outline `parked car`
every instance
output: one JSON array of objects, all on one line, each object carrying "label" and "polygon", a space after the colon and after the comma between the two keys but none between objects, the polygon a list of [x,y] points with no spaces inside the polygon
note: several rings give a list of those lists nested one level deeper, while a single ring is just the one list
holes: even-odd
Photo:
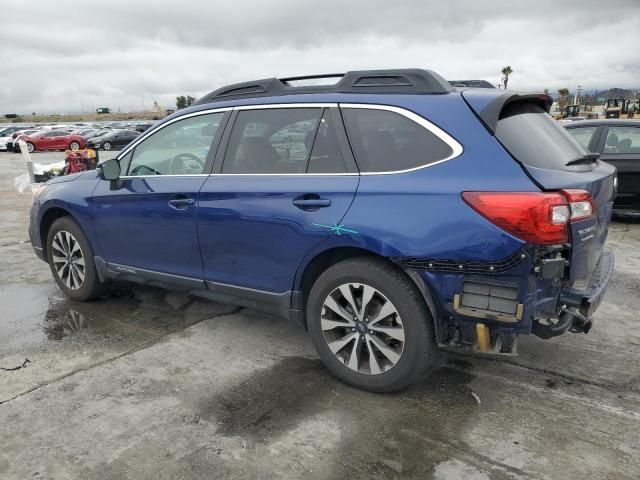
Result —
[{"label": "parked car", "polygon": [[81,136],[86,140],[89,138],[93,137],[99,131],[98,129],[90,128],[82,128],[80,129],[75,130],[71,133],[74,133]]},{"label": "parked car", "polygon": [[97,129],[96,133],[91,136],[92,137],[87,138],[87,140],[90,138],[100,137],[112,132],[114,130],[108,129]]},{"label": "parked car", "polygon": [[140,135],[140,132],[129,130],[112,130],[100,136],[93,137],[87,140],[87,144],[89,148],[101,149],[105,150],[118,149],[123,148]]},{"label": "parked car", "polygon": [[21,135],[14,140],[16,143],[21,139],[25,141],[29,152],[45,150],[67,150],[65,149],[77,150],[81,148],[85,148],[86,143],[84,138],[78,135],[72,134],[65,130],[50,130],[36,133],[29,135]]},{"label": "parked car", "polygon": [[[35,253],[49,264],[58,286],[73,300],[87,300],[100,296],[114,279],[142,282],[270,312],[303,323],[326,366],[343,381],[371,391],[394,391],[418,380],[433,364],[437,346],[457,347],[495,355],[514,355],[519,334],[551,338],[567,331],[588,333],[613,271],[613,255],[604,249],[615,191],[615,168],[597,160],[547,114],[552,101],[548,95],[486,89],[456,90],[434,71],[404,70],[347,72],[335,85],[295,87],[286,79],[269,79],[228,86],[206,95],[192,107],[178,111],[130,143],[115,158],[100,164],[98,170],[52,180],[35,194],[29,233]],[[313,125],[313,135],[283,143],[282,131]]]},{"label": "parked car", "polygon": [[134,129],[139,132],[141,133],[152,127],[155,124],[151,123],[140,123],[142,124],[137,124]]},{"label": "parked car", "polygon": [[26,129],[22,130],[18,130],[9,136],[0,138],[0,150],[5,150],[11,152],[20,150],[16,142],[17,137],[21,135],[32,135],[37,133],[41,130],[37,129]]},{"label": "parked car", "polygon": [[19,126],[11,126],[0,128],[0,137],[9,137],[14,133],[20,130],[27,128],[23,125]]},{"label": "parked car", "polygon": [[485,80],[450,80],[449,82],[452,86],[456,87],[460,87],[465,88],[463,87],[480,88],[486,88],[495,89],[495,86],[489,82]]},{"label": "parked car", "polygon": [[617,171],[617,194],[613,207],[613,212],[618,215],[631,216],[640,216],[640,121],[634,120],[613,119],[609,120],[589,120],[573,122],[564,126],[573,137],[584,147],[590,151],[599,155],[599,159],[616,167]]}]

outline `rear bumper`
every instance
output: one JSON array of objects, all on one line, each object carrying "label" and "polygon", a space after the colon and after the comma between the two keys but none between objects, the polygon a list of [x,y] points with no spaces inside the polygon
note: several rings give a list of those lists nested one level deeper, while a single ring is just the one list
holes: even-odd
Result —
[{"label": "rear bumper", "polygon": [[605,295],[614,270],[614,257],[612,251],[604,250],[601,255],[595,270],[587,286],[583,289],[565,288],[561,291],[558,302],[559,309],[557,322],[545,324],[535,322],[531,332],[542,338],[548,339],[563,334],[568,330],[577,333],[588,333],[593,323],[593,315],[602,301]]},{"label": "rear bumper", "polygon": [[603,250],[595,270],[586,288],[582,290],[578,290],[570,288],[564,288],[560,296],[560,303],[567,306],[575,307],[584,316],[589,320],[600,304],[606,292],[610,280],[614,270],[614,256],[612,251],[608,250]]}]

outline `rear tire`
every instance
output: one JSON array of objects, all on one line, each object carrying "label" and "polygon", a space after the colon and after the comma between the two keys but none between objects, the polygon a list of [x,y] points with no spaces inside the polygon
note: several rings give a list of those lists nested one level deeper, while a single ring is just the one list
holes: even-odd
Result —
[{"label": "rear tire", "polygon": [[69,297],[74,300],[83,301],[96,298],[107,293],[107,284],[100,282],[94,262],[94,255],[89,243],[81,229],[71,217],[62,217],[55,220],[48,232],[47,241],[47,257],[53,276],[61,290]]},{"label": "rear tire", "polygon": [[435,363],[437,348],[434,340],[433,319],[417,287],[405,273],[380,258],[357,258],[338,263],[326,270],[316,281],[312,288],[307,302],[306,313],[310,335],[320,357],[332,373],[345,382],[359,388],[375,392],[390,392],[402,389],[422,378]]},{"label": "rear tire", "polygon": [[78,142],[72,141],[69,146],[70,150],[75,151],[79,149],[80,148],[80,144]]}]

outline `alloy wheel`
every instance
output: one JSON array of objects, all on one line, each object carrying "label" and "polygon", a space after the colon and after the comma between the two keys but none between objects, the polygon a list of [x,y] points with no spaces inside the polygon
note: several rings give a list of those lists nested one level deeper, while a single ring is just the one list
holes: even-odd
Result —
[{"label": "alloy wheel", "polygon": [[52,243],[52,260],[54,268],[59,278],[68,289],[77,290],[84,284],[86,272],[85,271],[85,259],[81,248],[77,240],[71,233],[61,230],[55,234]]},{"label": "alloy wheel", "polygon": [[374,287],[360,283],[348,283],[339,286],[328,295],[323,304],[321,315],[321,326],[327,345],[339,361],[352,370],[361,374],[374,375],[385,373],[395,366],[401,358],[404,349],[405,333],[401,318],[394,304]]},{"label": "alloy wheel", "polygon": [[106,150],[111,150],[111,144],[109,142],[105,142],[103,145],[103,149]]}]

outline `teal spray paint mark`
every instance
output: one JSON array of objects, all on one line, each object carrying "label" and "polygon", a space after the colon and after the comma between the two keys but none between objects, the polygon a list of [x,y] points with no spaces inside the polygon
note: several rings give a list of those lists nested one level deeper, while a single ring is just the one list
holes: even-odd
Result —
[{"label": "teal spray paint mark", "polygon": [[334,223],[333,225],[326,225],[322,224],[312,223],[312,225],[327,228],[337,235],[340,236],[346,233],[354,234],[358,234],[358,232],[354,230],[345,228],[344,227],[343,225],[339,225]]}]

